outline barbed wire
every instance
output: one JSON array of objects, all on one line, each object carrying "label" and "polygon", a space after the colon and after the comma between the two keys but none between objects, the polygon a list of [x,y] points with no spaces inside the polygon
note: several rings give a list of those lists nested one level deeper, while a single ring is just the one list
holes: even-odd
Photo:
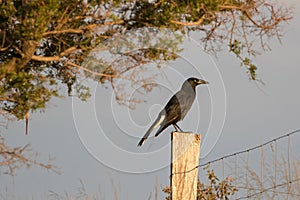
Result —
[{"label": "barbed wire", "polygon": [[[278,141],[288,137],[288,176],[288,180],[285,182],[277,184],[275,183],[271,185],[274,185],[267,188],[263,188],[259,189],[245,187],[244,189],[250,190],[254,190],[253,193],[248,193],[244,196],[239,197],[234,200],[250,199],[250,198],[267,192],[280,193],[282,192],[278,191],[274,191],[278,188],[300,181],[300,178],[297,177],[297,179],[291,180],[291,176],[290,172],[291,168],[290,163],[290,146],[291,140],[290,136],[294,135],[295,134],[300,133],[300,129],[298,129],[275,138],[264,143],[244,150],[229,154],[221,157],[196,166],[189,170],[181,172],[176,172],[171,174],[170,176],[178,174],[183,174],[191,172],[199,168],[204,167],[216,162],[220,161],[224,162],[224,158],[225,159],[232,157],[236,158],[236,156],[241,154],[248,153],[248,157],[250,152],[263,147],[270,144],[275,143],[275,148],[277,149],[277,140]],[[293,194],[289,192],[285,193],[284,194],[295,196],[300,196],[300,194]],[[224,163],[222,163],[223,169],[223,175],[224,173]],[[275,151],[276,157],[277,155],[277,150],[276,150]],[[276,176],[276,169],[275,170],[275,178]],[[275,162],[275,166],[276,168],[276,163]],[[241,188],[243,187],[238,187]]]},{"label": "barbed wire", "polygon": [[297,130],[290,132],[278,137],[268,141],[264,143],[253,147],[245,150],[240,151],[230,154],[226,155],[221,157],[207,162],[203,164],[200,164],[189,170],[181,172],[172,173],[170,176],[178,174],[182,174],[191,172],[197,169],[197,168],[204,167],[211,164],[222,160],[227,158],[235,156],[240,154],[247,153],[249,152],[265,146],[272,143],[282,139],[288,137],[297,133],[300,133],[300,129],[297,129]]},{"label": "barbed wire", "polygon": [[277,141],[282,139],[288,137],[297,133],[300,133],[300,129],[293,131],[278,137],[264,143],[260,145],[255,146],[251,148],[237,152],[230,154],[224,156],[207,162],[203,164],[198,165],[197,168],[206,166],[212,163],[222,160],[226,158],[232,157],[240,154],[247,153],[254,150],[262,147]]},{"label": "barbed wire", "polygon": [[276,188],[284,186],[295,182],[300,181],[300,178],[296,179],[293,180],[289,181],[288,181],[284,183],[278,184],[262,190],[258,192],[245,196],[237,198],[236,200],[238,200],[247,199],[260,194],[267,192],[273,189],[277,189]]}]

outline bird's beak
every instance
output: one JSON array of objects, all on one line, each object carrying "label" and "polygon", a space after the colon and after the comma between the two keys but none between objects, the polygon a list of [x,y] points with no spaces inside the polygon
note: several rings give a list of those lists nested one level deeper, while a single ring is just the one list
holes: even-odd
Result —
[{"label": "bird's beak", "polygon": [[209,84],[209,82],[204,80],[199,80],[198,84]]}]

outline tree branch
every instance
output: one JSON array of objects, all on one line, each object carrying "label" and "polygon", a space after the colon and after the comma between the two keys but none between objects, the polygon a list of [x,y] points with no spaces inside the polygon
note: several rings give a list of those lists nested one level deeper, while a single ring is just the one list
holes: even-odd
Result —
[{"label": "tree branch", "polygon": [[45,37],[47,37],[45,36],[60,34],[70,33],[79,34],[83,33],[83,30],[79,29],[66,29],[64,30],[59,30],[46,32],[41,35]]},{"label": "tree branch", "polygon": [[7,101],[17,103],[18,101],[14,99],[6,97],[0,97],[0,101]]},{"label": "tree branch", "polygon": [[[84,30],[90,30],[97,26],[101,26],[101,24],[89,24],[91,25],[84,26],[77,29],[69,29],[59,30],[49,31],[42,34],[43,37],[50,36],[50,35],[65,34],[67,33],[80,34],[84,33]],[[108,21],[103,23],[102,25],[114,25],[123,24],[124,22],[124,20],[120,20],[116,21]]]},{"label": "tree branch", "polygon": [[59,56],[55,56],[49,57],[39,56],[33,55],[31,59],[36,61],[47,62],[56,61],[58,61],[62,58]]},{"label": "tree branch", "polygon": [[100,76],[114,78],[118,78],[127,79],[123,77],[118,75],[108,74],[101,73],[95,72],[86,68],[76,64],[69,61],[67,61],[66,64],[77,68],[92,74],[96,76]]},{"label": "tree branch", "polygon": [[65,56],[75,51],[76,50],[78,50],[77,47],[71,47],[67,49],[59,54],[59,56],[50,56],[52,57],[39,56],[33,55],[31,59],[37,61],[45,62],[58,61],[64,56]]},{"label": "tree branch", "polygon": [[197,26],[201,24],[204,20],[205,19],[205,15],[203,15],[198,21],[192,22],[183,22],[179,21],[171,20],[171,22],[178,25],[187,26]]},{"label": "tree branch", "polygon": [[15,170],[19,168],[24,164],[28,166],[35,165],[35,166],[39,166],[48,170],[50,170],[58,174],[60,173],[57,168],[58,167],[53,166],[50,162],[53,159],[49,159],[49,161],[47,164],[37,161],[35,158],[31,158],[31,156],[27,156],[23,154],[28,151],[29,146],[28,144],[21,148],[21,147],[10,148],[5,144],[4,140],[1,136],[0,139],[0,159],[1,157],[0,166],[1,167],[7,166],[9,170],[9,174],[13,175]]}]

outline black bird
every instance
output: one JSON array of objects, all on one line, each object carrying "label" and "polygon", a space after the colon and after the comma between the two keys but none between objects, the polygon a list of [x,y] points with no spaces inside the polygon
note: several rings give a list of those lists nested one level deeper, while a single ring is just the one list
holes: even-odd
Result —
[{"label": "black bird", "polygon": [[148,130],[138,144],[138,146],[142,146],[152,131],[159,126],[160,126],[158,130],[155,135],[156,138],[163,130],[165,130],[169,125],[173,125],[177,132],[178,130],[182,132],[182,131],[176,123],[184,118],[191,107],[194,101],[196,95],[196,91],[195,89],[197,85],[204,84],[208,84],[208,82],[207,81],[196,78],[188,78],[183,84],[180,91],[179,91],[174,95],[172,97],[169,101],[165,107],[159,114],[156,120]]}]

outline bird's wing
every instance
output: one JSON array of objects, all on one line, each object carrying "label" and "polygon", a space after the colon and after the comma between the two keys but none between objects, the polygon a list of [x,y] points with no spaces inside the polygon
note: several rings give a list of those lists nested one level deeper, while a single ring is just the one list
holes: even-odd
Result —
[{"label": "bird's wing", "polygon": [[145,134],[138,144],[138,146],[142,146],[147,138],[148,138],[151,132],[165,121],[166,115],[165,116],[164,112],[161,112],[154,123],[151,126]]},{"label": "bird's wing", "polygon": [[172,97],[168,102],[164,109],[166,116],[165,123],[161,125],[161,126],[156,133],[155,136],[156,137],[163,131],[171,124],[175,123],[180,120],[181,116],[181,111],[180,104],[178,100],[178,93],[180,96],[180,92],[177,92],[176,94],[172,96]]},{"label": "bird's wing", "polygon": [[156,137],[171,124],[175,124],[179,121],[182,120],[190,109],[193,102],[195,98],[195,93],[192,92],[194,91],[190,91],[180,90],[174,95],[172,97],[169,101],[165,107],[166,117],[165,122],[159,129],[155,135],[155,137]]},{"label": "bird's wing", "polygon": [[181,113],[180,109],[181,109],[179,104],[177,103],[172,105],[168,107],[167,108],[167,112],[166,110],[167,115],[165,121],[160,127],[156,133],[155,136],[156,137],[170,125],[178,122],[181,118]]},{"label": "bird's wing", "polygon": [[179,91],[171,98],[165,107],[166,116],[166,126],[167,124],[169,125],[175,122],[175,123],[181,119],[181,102],[179,101],[182,95],[180,91]]}]

